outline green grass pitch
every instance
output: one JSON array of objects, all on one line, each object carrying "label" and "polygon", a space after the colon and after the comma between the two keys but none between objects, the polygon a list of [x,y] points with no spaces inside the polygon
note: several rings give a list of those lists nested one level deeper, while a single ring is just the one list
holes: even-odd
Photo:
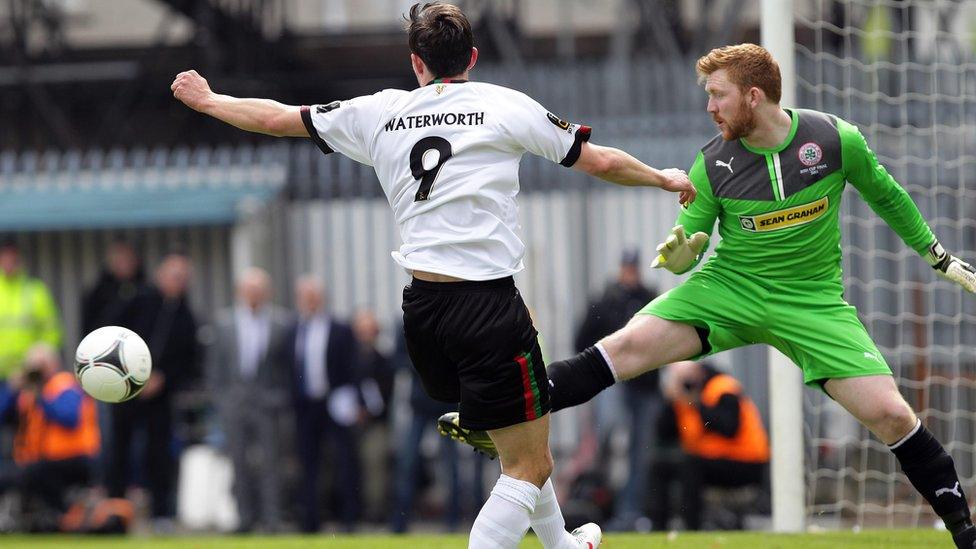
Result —
[{"label": "green grass pitch", "polygon": [[[174,537],[166,538],[35,536],[0,536],[0,547],[7,549],[24,548],[125,549],[231,549],[401,549],[462,549],[466,547],[466,535],[425,535],[391,536],[376,535],[342,536],[322,535],[318,536],[240,537]],[[837,549],[860,548],[925,548],[952,547],[951,539],[947,533],[930,530],[883,530],[885,531],[841,532],[791,535],[756,532],[738,533],[721,532],[701,533],[681,533],[670,538],[663,534],[612,534],[605,537],[601,548],[614,549],[662,548],[667,549],[776,549],[809,548]],[[521,549],[537,549],[542,546],[531,536],[521,544]]]}]

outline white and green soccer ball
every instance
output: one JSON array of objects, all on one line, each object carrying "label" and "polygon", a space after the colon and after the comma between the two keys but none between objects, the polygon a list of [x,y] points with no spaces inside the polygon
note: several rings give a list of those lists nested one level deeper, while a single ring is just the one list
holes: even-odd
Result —
[{"label": "white and green soccer ball", "polygon": [[134,332],[126,328],[117,326],[107,326],[92,331],[78,345],[75,356],[75,374],[83,390],[97,400],[112,403],[123,402],[136,396],[143,388],[150,376],[152,365],[150,352],[144,340]]}]

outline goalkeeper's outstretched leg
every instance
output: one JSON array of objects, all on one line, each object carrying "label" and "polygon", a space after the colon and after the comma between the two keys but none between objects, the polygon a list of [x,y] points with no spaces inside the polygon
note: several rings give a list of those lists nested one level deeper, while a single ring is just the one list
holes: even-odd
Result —
[{"label": "goalkeeper's outstretched leg", "polygon": [[[618,381],[628,380],[665,365],[702,354],[709,349],[707,332],[691,325],[648,315],[638,314],[633,317],[625,327],[571,358],[550,363],[547,368],[551,411],[555,412],[587,402],[598,394]],[[443,414],[438,423],[438,429],[441,434],[473,447],[477,451],[492,458],[498,455],[494,443],[485,431],[466,429],[460,426],[458,412]]]},{"label": "goalkeeper's outstretched leg", "polygon": [[965,493],[962,488],[951,457],[934,437],[923,425],[899,392],[891,376],[880,375],[828,380],[824,386],[826,392],[853,415],[892,450],[909,480],[943,520],[957,547],[969,549],[976,547],[976,528],[973,524]]}]

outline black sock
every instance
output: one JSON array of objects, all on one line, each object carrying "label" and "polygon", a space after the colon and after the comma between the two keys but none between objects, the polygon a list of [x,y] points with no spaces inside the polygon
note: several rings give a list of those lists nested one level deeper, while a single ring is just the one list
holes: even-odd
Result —
[{"label": "black sock", "polygon": [[566,360],[551,363],[547,368],[547,372],[550,382],[549,392],[552,412],[581,404],[588,401],[606,388],[615,383],[613,373],[599,349],[594,346],[590,346],[577,355]]},{"label": "black sock", "polygon": [[903,471],[913,485],[930,504],[934,510],[944,521],[949,531],[955,535],[972,526],[969,508],[955,469],[953,459],[942,446],[924,426],[919,425],[918,430],[892,450],[899,461]]}]

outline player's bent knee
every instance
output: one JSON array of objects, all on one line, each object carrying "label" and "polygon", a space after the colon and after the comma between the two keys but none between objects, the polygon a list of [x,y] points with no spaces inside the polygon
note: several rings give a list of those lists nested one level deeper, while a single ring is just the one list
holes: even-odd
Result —
[{"label": "player's bent knee", "polygon": [[896,441],[908,433],[916,426],[916,415],[908,404],[900,397],[886,400],[867,417],[865,423],[878,437],[888,443]]},{"label": "player's bent knee", "polygon": [[900,402],[892,403],[886,412],[887,420],[892,436],[896,438],[901,438],[915,428],[917,421],[917,416],[907,403],[900,399]]},{"label": "player's bent knee", "polygon": [[702,347],[698,334],[693,326],[678,322],[666,320],[652,315],[636,314],[626,326],[600,341],[610,356],[618,379],[625,380],[633,378],[655,368],[677,361],[687,359],[701,352]]},{"label": "player's bent knee", "polygon": [[608,354],[613,362],[613,367],[618,379],[624,380],[633,378],[644,373],[649,369],[659,365],[655,363],[655,347],[648,335],[649,329],[646,315],[637,315],[623,328],[601,340],[600,344]]},{"label": "player's bent knee", "polygon": [[551,475],[554,467],[554,462],[551,453],[547,452],[542,456],[520,456],[520,459],[515,460],[510,463],[503,463],[503,471],[507,476],[533,483],[537,486],[541,487]]}]

